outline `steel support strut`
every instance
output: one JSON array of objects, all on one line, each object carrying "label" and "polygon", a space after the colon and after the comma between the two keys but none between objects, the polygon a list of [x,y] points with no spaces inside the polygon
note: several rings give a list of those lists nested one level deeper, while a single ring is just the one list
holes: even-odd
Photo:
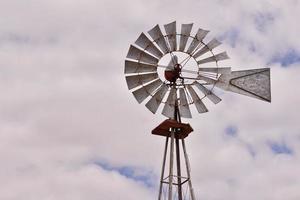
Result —
[{"label": "steel support strut", "polygon": [[[161,174],[159,189],[159,193],[158,200],[165,200],[165,198],[163,198],[163,186],[164,184],[168,186],[168,190],[167,199],[169,200],[173,200],[175,199],[182,200],[187,198],[183,198],[183,194],[182,187],[183,184],[188,183],[189,191],[191,200],[195,200],[195,197],[192,185],[191,179],[190,166],[188,156],[186,150],[185,143],[184,139],[178,139],[174,137],[173,140],[173,149],[172,146],[172,136],[171,138],[171,142],[169,138],[170,137],[166,137],[165,147],[163,157],[162,169]],[[188,177],[182,177],[181,165],[180,158],[180,141],[178,140],[181,140],[182,149],[184,157],[184,162],[186,166],[186,176]],[[170,155],[174,154],[174,145],[175,145],[176,151],[175,150],[176,155],[177,177],[177,184],[174,180],[173,168],[174,166],[174,155],[173,157]],[[165,170],[167,158],[167,153],[169,147],[170,151],[169,170],[168,177],[164,178],[165,174]],[[175,186],[177,186],[177,197],[175,196],[173,188]],[[171,143],[171,145],[170,146],[167,144]],[[165,180],[167,179],[168,181]],[[175,144],[174,143],[175,140]]]},{"label": "steel support strut", "polygon": [[[181,166],[180,159],[180,153],[179,138],[176,138],[176,159],[177,163],[176,161],[177,167],[177,176],[178,192],[178,200],[182,200],[182,186],[181,181],[182,183],[181,178],[181,168],[180,164]],[[181,120],[178,107],[177,101],[176,100],[175,106],[175,110],[174,117],[176,121],[181,122]],[[175,132],[176,134],[176,129]]]},{"label": "steel support strut", "polygon": [[191,199],[194,200],[195,200],[194,190],[193,189],[191,179],[191,175],[190,170],[191,172],[190,165],[188,157],[186,150],[185,143],[184,139],[182,139],[182,145],[184,153],[185,161],[186,165],[186,169],[188,178],[188,182],[190,191]]},{"label": "steel support strut", "polygon": [[[166,126],[171,128],[169,128],[169,135],[165,135],[166,137],[163,159],[161,175],[160,181],[159,188],[158,200],[186,200],[186,194],[183,194],[183,189],[182,191],[183,184],[187,183],[189,188],[188,192],[190,193],[190,200],[195,200],[195,197],[191,181],[190,166],[184,140],[185,135],[183,138],[179,128],[174,128],[178,126]],[[181,123],[181,118],[180,113],[178,108],[177,99],[175,103],[174,118],[171,120],[175,120],[178,124]],[[184,177],[182,176],[180,154],[183,153],[186,167],[186,176]],[[165,174],[166,162],[168,158],[168,154],[169,154],[169,169],[168,176],[164,178]],[[177,172],[174,176],[174,156],[176,156],[176,166]],[[181,139],[182,151],[182,153],[180,148],[180,141]],[[164,191],[164,183],[168,189]],[[168,147],[170,152],[168,153]],[[172,188],[176,186],[178,188]],[[175,153],[174,150],[174,145],[175,147]]]},{"label": "steel support strut", "polygon": [[161,200],[162,194],[163,183],[164,175],[165,166],[166,160],[167,152],[169,137],[166,137],[165,147],[164,150],[163,161],[161,175],[160,183],[159,188],[159,193],[158,200]]},{"label": "steel support strut", "polygon": [[173,161],[174,153],[173,155],[174,151],[174,138],[175,134],[173,129],[171,132],[171,141],[170,152],[170,156],[169,173],[169,189],[168,200],[172,200],[172,195],[173,195],[172,191],[173,181]]},{"label": "steel support strut", "polygon": [[178,200],[182,200],[182,187],[181,174],[180,159],[180,153],[179,144],[179,140],[180,139],[176,138],[176,153],[177,169],[177,176],[178,192]]}]

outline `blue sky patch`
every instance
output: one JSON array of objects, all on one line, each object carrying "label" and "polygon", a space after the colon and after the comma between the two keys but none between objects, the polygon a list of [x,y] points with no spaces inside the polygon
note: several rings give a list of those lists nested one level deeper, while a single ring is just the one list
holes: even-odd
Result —
[{"label": "blue sky patch", "polygon": [[271,150],[274,154],[285,154],[292,155],[293,153],[293,152],[292,148],[288,146],[285,142],[269,142],[268,144]]},{"label": "blue sky patch", "polygon": [[92,163],[95,164],[103,169],[107,171],[114,171],[127,178],[139,182],[141,182],[148,187],[154,187],[155,185],[154,180],[156,180],[156,176],[155,175],[151,170],[143,169],[138,167],[128,166],[113,166],[110,164],[106,162],[96,162]]},{"label": "blue sky patch", "polygon": [[275,16],[271,13],[268,12],[266,13],[259,12],[254,15],[254,23],[257,30],[261,32],[265,32],[268,28],[275,20]]},{"label": "blue sky patch", "polygon": [[233,125],[230,125],[226,127],[225,130],[225,134],[231,136],[232,137],[236,137],[238,133],[238,128],[237,127]]},{"label": "blue sky patch", "polygon": [[32,42],[32,38],[28,37],[30,36],[25,35],[9,33],[5,34],[1,34],[0,37],[0,44],[7,43],[20,44],[18,45],[26,44],[30,44],[28,43]]},{"label": "blue sky patch", "polygon": [[299,63],[300,63],[300,52],[299,52],[294,49],[290,49],[284,53],[278,53],[271,59],[270,64],[275,63],[279,63],[284,67],[286,67],[292,64]]},{"label": "blue sky patch", "polygon": [[13,33],[1,33],[0,36],[0,46],[3,45],[8,45],[6,44],[15,45],[54,45],[58,43],[60,41],[55,36],[39,37],[34,37],[30,35],[19,34]]},{"label": "blue sky patch", "polygon": [[222,41],[223,40],[227,40],[229,45],[232,47],[235,47],[240,36],[240,32],[238,28],[234,27],[231,28],[219,37],[218,39]]},{"label": "blue sky patch", "polygon": [[249,153],[252,157],[255,157],[257,153],[256,152],[252,145],[248,144],[246,144],[246,147]]}]

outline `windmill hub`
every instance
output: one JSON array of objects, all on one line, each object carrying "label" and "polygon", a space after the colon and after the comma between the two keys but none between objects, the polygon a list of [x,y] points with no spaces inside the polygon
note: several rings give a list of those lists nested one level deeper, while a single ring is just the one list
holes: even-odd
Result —
[{"label": "windmill hub", "polygon": [[[157,72],[161,81],[172,84],[173,83],[177,83],[178,86],[183,86],[183,84],[187,84],[187,83],[191,84],[197,77],[198,66],[196,61],[187,54],[185,52],[173,51],[175,52],[168,53],[163,56],[159,61],[158,64]],[[185,79],[184,82],[182,77],[187,77],[192,78],[194,79]],[[195,72],[193,73],[189,73],[190,71]]]},{"label": "windmill hub", "polygon": [[180,78],[181,69],[181,65],[180,64],[176,64],[172,67],[174,68],[169,69],[167,68],[164,73],[164,75],[165,79],[169,81],[170,82],[176,82],[176,80]]}]

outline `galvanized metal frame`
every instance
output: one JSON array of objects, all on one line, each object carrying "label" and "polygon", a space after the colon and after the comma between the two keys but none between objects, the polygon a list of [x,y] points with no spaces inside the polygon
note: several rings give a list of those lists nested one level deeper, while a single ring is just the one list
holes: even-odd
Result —
[{"label": "galvanized metal frame", "polygon": [[[191,200],[195,200],[195,197],[193,189],[191,180],[190,165],[189,163],[185,145],[184,138],[180,139],[177,136],[176,138],[177,130],[172,128],[170,137],[166,137],[165,146],[164,150],[162,166],[160,182],[159,189],[158,200],[162,200],[163,190],[163,184],[166,184],[168,187],[168,200],[173,200],[174,195],[173,186],[177,187],[177,200],[183,200],[183,193],[182,188],[183,184],[188,183],[189,191]],[[180,141],[181,139],[181,144],[183,152],[185,163],[187,178],[182,176],[180,156],[181,152],[180,151]],[[181,117],[177,103],[175,103],[174,115],[173,119],[180,123],[181,123]],[[169,172],[167,177],[164,177],[165,170],[167,158],[168,145],[170,141],[169,152]],[[174,164],[176,164],[177,173],[174,176]],[[174,152],[176,157],[176,163],[174,163]],[[174,178],[176,178],[178,182],[174,182]],[[174,145],[175,147],[175,153],[174,150]]]},{"label": "galvanized metal frame", "polygon": [[[135,43],[138,47],[131,45],[127,55],[129,60],[125,61],[125,71],[127,83],[130,90],[133,89],[133,93],[139,103],[143,102],[147,98],[151,95],[151,99],[146,103],[146,107],[155,114],[160,104],[165,103],[163,114],[181,123],[181,117],[190,117],[189,105],[194,103],[199,113],[207,112],[208,111],[202,100],[203,98],[207,97],[215,104],[222,100],[212,92],[215,87],[267,101],[271,102],[270,81],[270,73],[262,74],[270,71],[261,69],[255,70],[233,71],[229,68],[219,68],[218,61],[229,58],[226,52],[215,54],[212,50],[221,44],[215,38],[208,43],[202,42],[208,31],[200,29],[194,37],[190,35],[193,24],[182,24],[181,33],[176,33],[176,22],[172,22],[164,26],[166,33],[164,36],[158,24],[148,32],[152,39],[142,33]],[[158,200],[162,200],[163,187],[165,183],[168,187],[168,200],[173,200],[173,186],[177,186],[177,196],[178,200],[183,200],[182,184],[188,183],[191,200],[195,200],[195,196],[191,179],[191,170],[184,138],[175,137],[179,131],[172,127],[171,133],[167,132],[164,151],[159,189]],[[174,57],[174,52],[182,52],[188,55],[181,63],[183,68],[190,59],[194,59],[198,66],[197,78],[193,78],[195,82],[186,84],[184,82],[180,85],[175,82],[171,82],[162,81],[160,87],[156,79],[158,64],[160,59],[168,53],[173,61]],[[180,144],[180,139],[186,168],[187,177],[182,176]],[[200,65],[209,62],[215,62],[216,68],[201,68]],[[262,87],[252,90],[252,86],[251,81],[258,85],[264,83],[268,83],[268,87]],[[167,159],[168,147],[169,149],[169,167],[168,176],[164,178]],[[261,75],[259,80],[246,79],[245,77],[254,75],[256,74]],[[204,95],[201,99],[192,87],[197,87]],[[209,52],[212,56],[196,61],[196,59]],[[179,104],[177,96],[177,90],[180,90],[180,97],[184,99]],[[162,101],[167,93],[169,95],[166,101]],[[212,85],[211,89],[207,89],[204,85]],[[174,173],[174,164],[176,164],[177,174]],[[198,83],[199,79],[207,83]],[[174,163],[174,152],[176,157],[176,163]],[[175,89],[175,99],[170,97],[174,94]],[[185,79],[191,79],[188,77],[178,77]],[[243,80],[251,80],[244,84]],[[178,36],[180,38],[179,45],[177,41]],[[182,95],[183,90],[186,97]],[[188,45],[188,40],[192,40]],[[182,109],[183,114],[179,113]],[[174,110],[174,116],[171,115]],[[170,101],[174,101],[174,105]],[[174,106],[174,109],[169,107]]]},{"label": "galvanized metal frame", "polygon": [[[150,42],[143,50],[146,54],[151,53],[152,55],[152,53],[147,51],[147,48],[152,45],[156,43],[157,41],[162,39],[162,37],[167,45],[168,51],[167,53],[163,53],[163,55],[162,57],[169,53],[170,53],[171,57],[173,52],[183,52],[177,49],[172,51],[170,49],[169,43],[167,42],[170,35],[171,34],[165,34],[167,35],[163,35],[160,37],[154,40],[151,40],[151,44]],[[188,56],[188,59],[193,58],[197,63],[197,61],[193,56],[193,55],[197,50],[198,52],[199,46],[204,47],[202,48],[207,47],[213,58],[214,55],[213,50],[208,47],[206,43],[203,42],[203,40],[200,40],[199,43],[200,45],[195,48],[191,53],[189,53],[185,51],[184,54],[185,52]],[[186,37],[193,39],[191,40],[197,40],[199,39],[195,36],[190,35]],[[149,93],[149,97],[150,95],[152,98],[155,93],[154,91],[153,93]],[[185,87],[183,87],[183,88],[188,96],[189,94]],[[178,36],[182,36],[182,34],[180,33],[176,33],[176,37]],[[216,59],[215,65],[216,63],[216,68],[218,68],[218,62]],[[208,95],[204,94],[205,95],[199,98],[202,99],[206,97]],[[189,101],[188,104],[190,105],[194,103],[193,101]],[[139,72],[136,74],[144,74],[143,72]],[[165,105],[166,101],[165,101],[160,102]],[[193,85],[193,83],[188,83],[190,84],[184,84],[187,85]],[[215,76],[217,77],[219,76],[217,72]],[[141,85],[143,87],[145,86],[143,82]],[[167,83],[163,82],[163,84],[170,85]],[[140,60],[138,60],[138,63],[140,63]],[[213,86],[211,90],[213,90],[214,86]],[[198,70],[201,69],[199,66]],[[201,73],[199,70],[198,73]],[[157,63],[156,68],[158,65]],[[214,82],[213,85],[215,84]],[[184,36],[186,36],[185,34]]]}]

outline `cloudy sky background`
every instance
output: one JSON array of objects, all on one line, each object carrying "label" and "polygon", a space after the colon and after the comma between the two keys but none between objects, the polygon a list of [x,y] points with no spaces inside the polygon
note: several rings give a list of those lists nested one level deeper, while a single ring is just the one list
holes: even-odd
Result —
[{"label": "cloudy sky background", "polygon": [[125,58],[129,47],[141,32],[149,30],[156,24],[164,24],[177,20],[177,24],[194,22],[194,28],[199,27],[210,30],[209,37],[217,37],[223,41],[222,47],[232,59],[222,62],[223,66],[230,66],[234,70],[265,67],[271,67],[272,85],[272,104],[230,93],[221,94],[223,101],[217,105],[209,105],[209,113],[199,115],[195,113],[193,119],[188,121],[195,130],[186,141],[192,167],[193,182],[197,199],[210,200],[232,199],[256,200],[300,200],[300,125],[299,121],[300,101],[300,41],[299,36],[300,0],[215,0],[207,1],[197,0],[183,1],[155,0],[151,1],[127,0],[122,1],[96,0],[26,0],[0,0],[0,156],[1,160],[0,175],[0,199],[7,200],[40,200],[125,199],[156,199],[164,139],[150,135],[151,130],[163,120],[164,116],[151,114],[143,105],[139,105],[127,89],[123,72]]}]

